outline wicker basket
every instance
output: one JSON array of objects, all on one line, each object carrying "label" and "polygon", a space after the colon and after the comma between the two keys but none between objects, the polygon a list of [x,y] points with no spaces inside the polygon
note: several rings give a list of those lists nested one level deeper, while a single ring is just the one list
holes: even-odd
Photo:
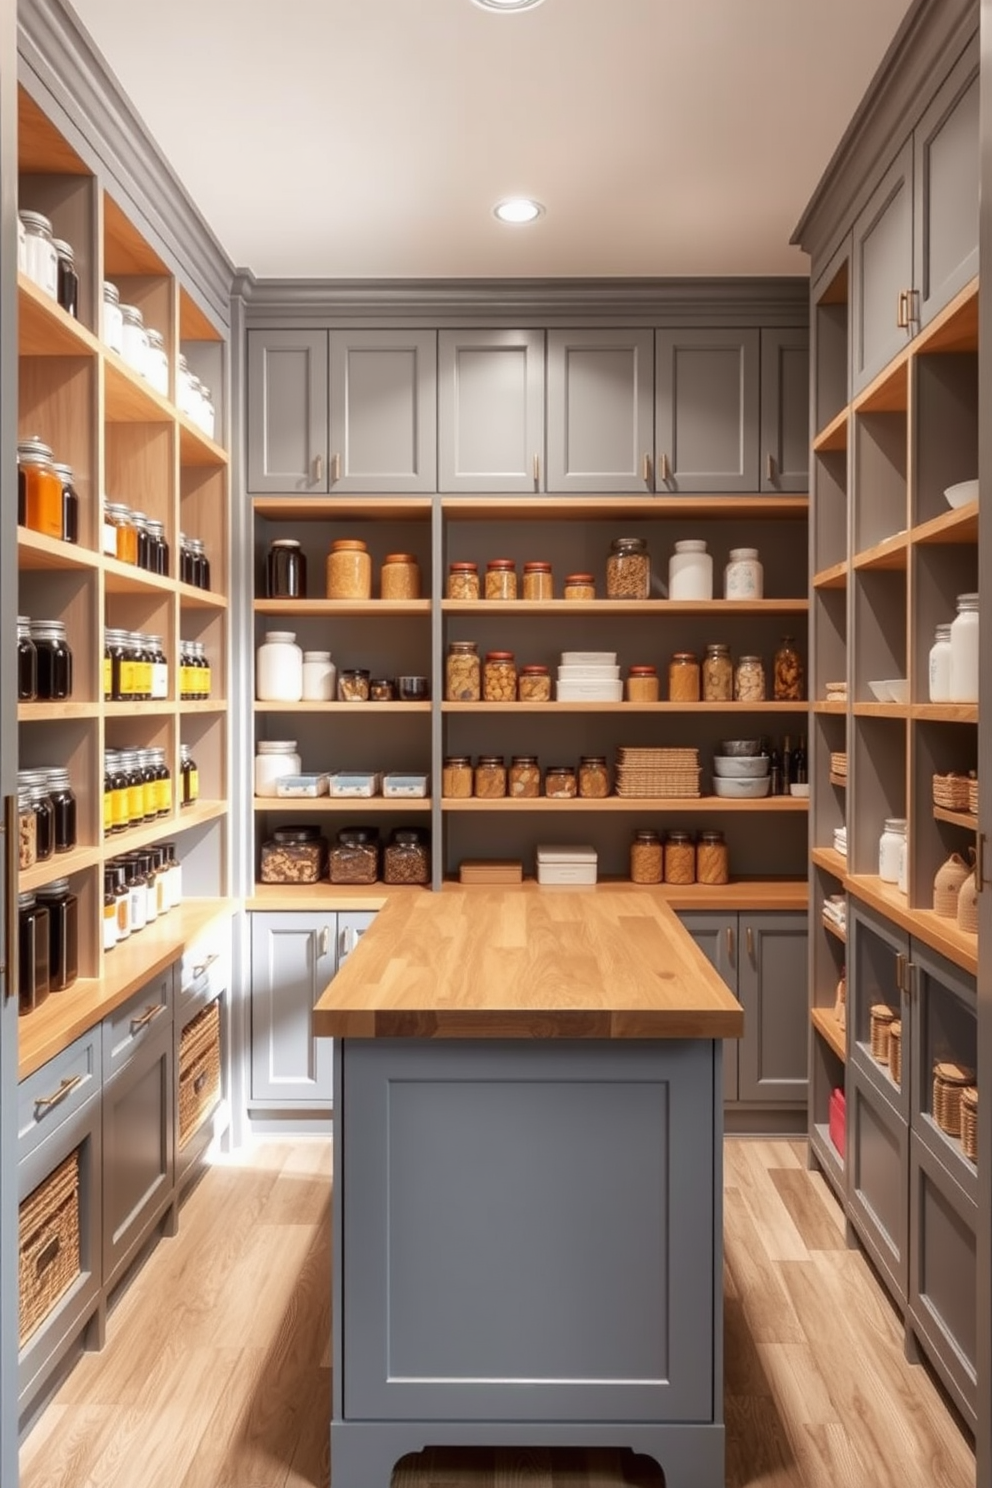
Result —
[{"label": "wicker basket", "polygon": [[963,1152],[973,1163],[977,1161],[978,1092],[976,1087],[970,1085],[961,1092],[961,1140]]},{"label": "wicker basket", "polygon": [[77,1149],[22,1202],[19,1209],[19,1347],[23,1345],[51,1312],[81,1271],[79,1183],[79,1153]]},{"label": "wicker basket", "polygon": [[847,990],[846,967],[842,970],[836,986],[834,1016],[840,1029],[844,1030],[846,1026],[846,998]]},{"label": "wicker basket", "polygon": [[958,1137],[961,1133],[961,1108],[963,1091],[974,1081],[974,1071],[954,1063],[940,1061],[933,1066],[933,1115],[938,1126],[949,1136]]},{"label": "wicker basket", "polygon": [[220,1022],[219,1001],[215,1000],[192,1020],[182,1032],[180,1042],[179,1097],[179,1150],[183,1148],[207,1118],[221,1095]]},{"label": "wicker basket", "polygon": [[971,813],[977,816],[978,812],[978,780],[976,771],[972,771],[969,775],[968,790],[968,808]]},{"label": "wicker basket", "polygon": [[882,1065],[887,1065],[889,1056],[889,1031],[895,1016],[893,1010],[884,1004],[874,1004],[870,1010],[870,1051],[873,1058]]},{"label": "wicker basket", "polygon": [[969,866],[958,853],[952,853],[942,865],[935,876],[933,904],[934,912],[940,916],[953,919],[957,917],[960,890],[970,873]]},{"label": "wicker basket", "polygon": [[893,1081],[897,1086],[901,1086],[902,1033],[901,1020],[893,1019],[889,1026],[888,1033],[888,1062],[890,1075]]},{"label": "wicker basket", "polygon": [[968,776],[952,772],[945,775],[933,774],[933,801],[935,805],[946,810],[963,811],[968,810],[969,788]]}]

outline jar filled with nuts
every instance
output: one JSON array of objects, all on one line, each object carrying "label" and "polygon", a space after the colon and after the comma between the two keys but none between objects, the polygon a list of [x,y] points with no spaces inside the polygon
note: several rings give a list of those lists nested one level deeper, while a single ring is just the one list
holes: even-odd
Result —
[{"label": "jar filled with nuts", "polygon": [[480,584],[478,566],[475,562],[450,562],[447,584],[446,597],[451,600],[474,601],[480,599]]},{"label": "jar filled with nuts", "polygon": [[523,571],[523,597],[525,601],[544,601],[553,599],[553,573],[551,563],[543,561],[524,562]]},{"label": "jar filled with nuts", "polygon": [[517,576],[513,559],[494,559],[487,563],[485,586],[485,599],[490,600],[515,600],[517,596]]},{"label": "jar filled with nuts", "polygon": [[689,703],[698,702],[700,697],[700,670],[698,660],[694,652],[673,653],[669,666],[668,681],[670,702]]},{"label": "jar filled with nuts", "polygon": [[757,702],[764,701],[766,697],[765,674],[763,659],[758,656],[741,656],[737,663],[734,680],[734,699],[739,702]]},{"label": "jar filled with nuts", "polygon": [[370,679],[369,690],[369,700],[375,702],[394,701],[396,696],[394,680],[385,678]]},{"label": "jar filled with nuts", "polygon": [[340,539],[332,542],[326,561],[326,591],[328,599],[343,600],[368,600],[371,596],[371,559],[365,542],[357,539]]},{"label": "jar filled with nuts", "polygon": [[520,799],[532,799],[540,796],[541,774],[537,756],[512,756],[509,770],[509,797]]},{"label": "jar filled with nuts", "polygon": [[449,645],[446,659],[445,682],[445,697],[447,701],[478,702],[481,698],[481,667],[477,644],[471,641],[452,641]]},{"label": "jar filled with nuts", "polygon": [[802,661],[792,636],[784,636],[774,658],[774,675],[773,690],[775,700],[794,701],[802,700],[804,695],[804,670]]},{"label": "jar filled with nuts", "polygon": [[371,884],[377,882],[379,854],[379,840],[377,831],[370,827],[341,828],[337,835],[337,840],[329,855],[329,878],[331,883],[360,885]]},{"label": "jar filled with nuts", "polygon": [[424,829],[412,828],[397,828],[393,832],[383,855],[383,882],[392,885],[427,885],[430,878],[430,858],[427,833]]},{"label": "jar filled with nuts", "polygon": [[340,702],[364,702],[369,700],[370,694],[370,674],[368,670],[358,669],[343,669],[338,673],[337,682],[337,697]]},{"label": "jar filled with nuts", "polygon": [[635,884],[650,885],[661,884],[663,877],[663,851],[660,836],[656,831],[648,829],[639,829],[635,833],[630,852],[630,879]]},{"label": "jar filled with nuts", "polygon": [[570,601],[590,601],[595,600],[596,596],[594,576],[590,573],[575,573],[567,576],[564,582],[563,595],[564,599]]},{"label": "jar filled with nuts", "polygon": [[708,702],[727,702],[732,700],[733,692],[733,667],[728,645],[715,643],[707,645],[705,657],[702,666],[702,700]]},{"label": "jar filled with nuts", "polygon": [[492,651],[486,653],[483,671],[483,699],[487,702],[515,702],[517,697],[517,676],[514,653],[506,651]]},{"label": "jar filled with nuts", "polygon": [[474,778],[474,794],[478,799],[493,799],[505,797],[507,793],[507,772],[502,756],[480,756],[475,767]]},{"label": "jar filled with nuts", "polygon": [[576,771],[573,766],[548,766],[545,775],[545,797],[552,799],[568,799],[575,798],[578,793],[578,787]]},{"label": "jar filled with nuts", "polygon": [[260,882],[268,884],[317,884],[324,875],[327,861],[327,843],[318,826],[300,826],[276,829],[271,838],[262,844],[260,855]]},{"label": "jar filled with nuts", "polygon": [[646,540],[642,538],[626,537],[613,540],[607,564],[607,599],[648,600],[650,592],[650,561]]},{"label": "jar filled with nuts", "polygon": [[664,882],[675,885],[687,885],[695,882],[696,870],[696,858],[695,845],[689,832],[681,830],[672,830],[667,835],[664,850]]},{"label": "jar filled with nuts", "polygon": [[634,703],[657,703],[660,698],[660,683],[656,667],[652,665],[632,665],[629,669],[626,685],[627,701]]},{"label": "jar filled with nuts", "polygon": [[518,684],[518,694],[520,702],[549,702],[551,698],[551,681],[549,667],[539,664],[524,665],[520,670]]},{"label": "jar filled with nuts", "polygon": [[585,799],[603,799],[610,795],[610,776],[606,758],[598,756],[584,756],[580,758],[578,777],[578,796]]},{"label": "jar filled with nuts", "polygon": [[721,831],[707,829],[699,833],[696,855],[696,875],[698,883],[708,885],[726,885],[729,881],[729,859],[727,846]]},{"label": "jar filled with nuts", "polygon": [[442,796],[449,798],[464,799],[471,798],[473,791],[473,772],[470,756],[450,756],[444,758],[442,770]]},{"label": "jar filled with nuts", "polygon": [[18,813],[19,869],[24,870],[34,867],[37,862],[37,820],[32,804],[30,789],[19,788],[17,797]]}]

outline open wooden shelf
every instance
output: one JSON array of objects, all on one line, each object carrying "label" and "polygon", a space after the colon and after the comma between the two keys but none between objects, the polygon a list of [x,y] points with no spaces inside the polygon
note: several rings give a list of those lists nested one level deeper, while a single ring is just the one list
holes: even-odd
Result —
[{"label": "open wooden shelf", "polygon": [[227,802],[200,800],[188,806],[176,808],[170,815],[104,838],[104,854],[108,859],[124,852],[152,844],[208,822],[219,819],[227,814]]},{"label": "open wooden shelf", "polygon": [[416,812],[421,813],[430,812],[433,803],[430,797],[418,798],[414,797],[388,798],[382,796],[366,797],[331,797],[326,795],[318,798],[288,797],[253,797],[253,806],[256,812],[294,812],[315,814],[346,813],[353,815],[367,813],[375,814]]},{"label": "open wooden shelf", "polygon": [[26,527],[18,526],[17,531],[18,555],[18,569],[23,570],[73,571],[78,570],[95,572],[101,564],[101,555],[90,549],[37,533]]},{"label": "open wooden shelf", "polygon": [[252,499],[252,510],[257,517],[282,523],[382,520],[429,519],[434,505],[432,496],[374,496],[366,498],[345,495],[301,497],[298,493],[288,493],[284,496],[257,496]]},{"label": "open wooden shelf", "polygon": [[124,563],[107,555],[103,560],[105,579],[105,591],[109,594],[157,594],[164,597],[171,597],[175,589],[175,582],[168,577],[155,574],[134,565]]},{"label": "open wooden shelf", "polygon": [[907,569],[909,533],[904,531],[892,535],[869,548],[854,555],[852,565],[855,571],[903,571]]},{"label": "open wooden shelf", "polygon": [[815,453],[846,450],[848,446],[850,411],[846,406],[813,438],[812,447]]},{"label": "open wooden shelf", "polygon": [[852,406],[854,414],[906,412],[908,408],[910,348],[908,344],[893,360],[855,399]]},{"label": "open wooden shelf", "polygon": [[576,714],[627,714],[652,713],[734,715],[794,715],[807,713],[809,705],[803,701],[795,702],[768,701],[752,703],[730,702],[699,702],[687,703],[664,701],[654,703],[570,701],[488,703],[444,701],[440,705],[443,713],[519,714],[523,713]]},{"label": "open wooden shelf", "polygon": [[25,892],[34,890],[59,878],[72,875],[89,869],[101,861],[101,849],[93,846],[80,846],[69,852],[57,854],[29,869],[23,869],[18,873],[17,892]]},{"label": "open wooden shelf", "polygon": [[40,722],[59,723],[71,719],[97,718],[100,714],[102,705],[93,701],[75,701],[71,700],[61,701],[21,702],[17,705],[17,722]]},{"label": "open wooden shelf", "polygon": [[646,519],[689,518],[693,520],[712,520],[806,518],[810,502],[807,495],[763,496],[758,494],[673,496],[662,493],[652,496],[575,495],[570,493],[557,496],[537,494],[533,496],[441,496],[441,507],[445,516],[464,520],[490,520],[494,518],[581,521],[591,518],[614,519]]},{"label": "open wooden shelf", "polygon": [[848,703],[845,701],[840,702],[830,701],[817,701],[812,704],[812,712],[819,715],[846,715],[848,708]]},{"label": "open wooden shelf", "polygon": [[909,534],[911,543],[917,545],[972,545],[978,542],[979,503],[975,501],[959,508],[950,508],[939,516],[912,528]]},{"label": "open wooden shelf", "polygon": [[978,832],[978,817],[968,812],[959,812],[939,807],[935,805],[932,810],[934,819],[962,827],[973,832]]},{"label": "open wooden shelf", "polygon": [[979,306],[978,300],[979,282],[977,275],[944,308],[914,340],[912,348],[914,355],[919,356],[940,352],[978,352]]},{"label": "open wooden shelf", "polygon": [[223,610],[228,609],[229,603],[227,596],[211,590],[205,590],[182,582],[172,581],[172,588],[184,609]]},{"label": "open wooden shelf", "polygon": [[259,598],[254,601],[254,609],[257,614],[304,617],[310,616],[329,617],[373,617],[392,618],[405,615],[428,616],[431,610],[431,599],[404,601],[373,599],[365,601],[319,599],[292,600]]},{"label": "open wooden shelf", "polygon": [[187,415],[175,408],[174,414],[179,430],[180,462],[185,467],[223,467],[227,465],[229,458],[225,449],[190,420]]},{"label": "open wooden shelf", "polygon": [[841,789],[846,789],[848,783],[847,776],[843,775],[839,775],[831,772],[828,776],[829,784]]},{"label": "open wooden shelf", "polygon": [[176,415],[174,407],[114,352],[108,347],[103,347],[103,356],[105,395],[105,413],[108,423],[174,423]]},{"label": "open wooden shelf", "polygon": [[815,590],[838,589],[846,588],[849,576],[849,564],[844,560],[815,574],[812,581],[812,586]]},{"label": "open wooden shelf", "polygon": [[874,875],[847,875],[846,886],[850,893],[879,912],[971,974],[977,974],[977,936],[958,929],[955,921],[936,915],[933,910],[909,907],[906,895]]},{"label": "open wooden shelf", "polygon": [[832,1009],[814,1007],[809,1011],[812,1025],[842,1063],[846,1062],[846,1033],[839,1025]]},{"label": "open wooden shelf", "polygon": [[847,859],[833,848],[813,848],[810,853],[811,861],[817,866],[825,870],[838,879],[842,886],[846,885],[847,875]]},{"label": "open wooden shelf", "polygon": [[21,357],[95,357],[101,349],[101,345],[91,331],[69,314],[21,272],[18,272],[18,352]]},{"label": "open wooden shelf", "polygon": [[846,944],[847,940],[846,931],[843,929],[830,918],[825,915],[821,917],[821,923],[824,930],[840,942]]},{"label": "open wooden shelf", "polygon": [[858,717],[886,718],[906,721],[910,716],[910,705],[906,704],[886,703],[871,701],[856,701],[852,708],[852,713]]},{"label": "open wooden shelf", "polygon": [[253,706],[257,713],[343,713],[367,718],[387,713],[426,714],[432,710],[430,701],[340,702],[336,701],[322,702],[268,702],[256,701]]},{"label": "open wooden shelf", "polygon": [[955,723],[978,724],[978,705],[969,703],[918,703],[911,705],[909,712],[912,720]]},{"label": "open wooden shelf", "polygon": [[769,599],[748,602],[717,599],[711,601],[677,602],[662,600],[633,601],[600,599],[588,601],[572,601],[556,599],[539,602],[515,601],[464,601],[442,600],[441,607],[445,614],[480,615],[605,615],[704,615],[733,614],[798,615],[808,611],[809,599]]},{"label": "open wooden shelf", "polygon": [[707,814],[804,813],[808,808],[808,799],[788,796],[771,797],[755,800],[732,800],[711,796],[689,797],[611,797],[605,799],[551,798],[516,799],[509,797],[490,799],[472,797],[467,799],[444,798],[441,804],[443,812],[481,812],[526,813],[530,812],[619,813],[679,812],[685,814],[703,813]]}]

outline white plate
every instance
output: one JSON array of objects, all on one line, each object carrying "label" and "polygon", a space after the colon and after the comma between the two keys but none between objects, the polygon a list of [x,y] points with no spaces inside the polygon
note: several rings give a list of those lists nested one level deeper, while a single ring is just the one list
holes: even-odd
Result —
[{"label": "white plate", "polygon": [[955,509],[975,501],[979,500],[979,483],[977,479],[957,483],[945,489],[943,494],[949,505]]}]

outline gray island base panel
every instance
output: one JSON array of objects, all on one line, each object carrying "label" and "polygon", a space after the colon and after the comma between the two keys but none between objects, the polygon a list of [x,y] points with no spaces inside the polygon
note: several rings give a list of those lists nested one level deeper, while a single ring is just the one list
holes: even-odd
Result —
[{"label": "gray island base panel", "polygon": [[338,1039],[335,1043],[332,1488],[387,1488],[396,1461],[427,1446],[626,1447],[657,1460],[668,1488],[724,1488],[722,1313],[722,1155],[721,1042],[707,1039],[602,1040]]}]

